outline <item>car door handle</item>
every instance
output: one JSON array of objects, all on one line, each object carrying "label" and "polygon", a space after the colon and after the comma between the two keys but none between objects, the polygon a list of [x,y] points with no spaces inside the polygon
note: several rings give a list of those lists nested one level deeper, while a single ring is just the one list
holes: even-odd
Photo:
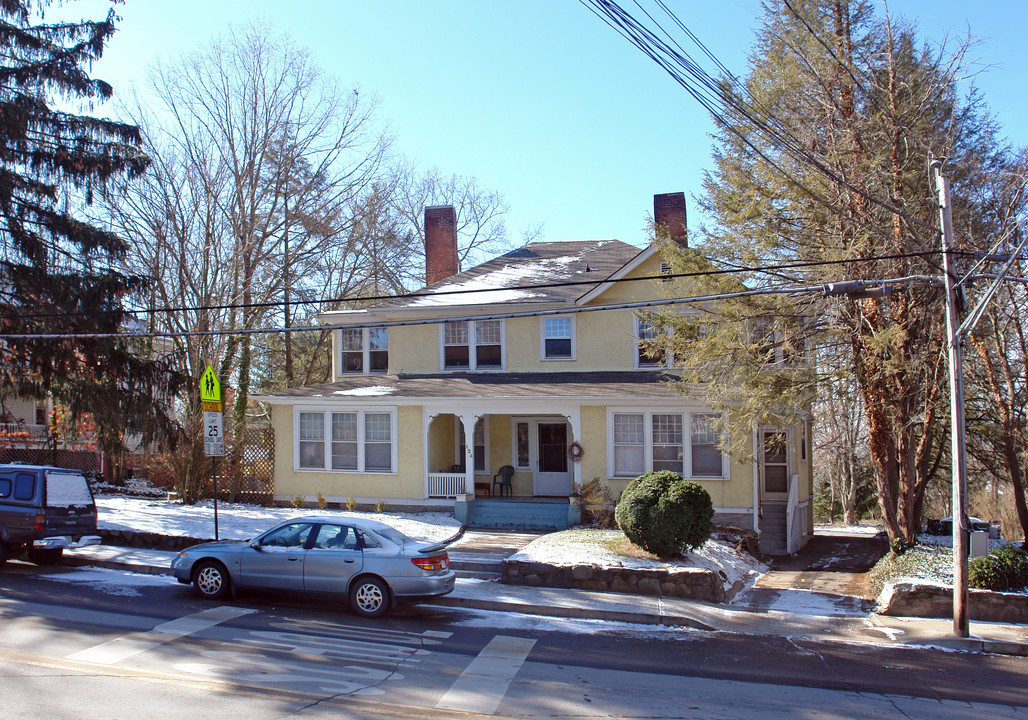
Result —
[{"label": "car door handle", "polygon": [[345,564],[346,563],[350,563],[351,564],[355,562],[355,560],[351,558],[349,559],[344,559]]},{"label": "car door handle", "polygon": [[288,557],[289,561],[294,562],[300,559],[297,557]]}]

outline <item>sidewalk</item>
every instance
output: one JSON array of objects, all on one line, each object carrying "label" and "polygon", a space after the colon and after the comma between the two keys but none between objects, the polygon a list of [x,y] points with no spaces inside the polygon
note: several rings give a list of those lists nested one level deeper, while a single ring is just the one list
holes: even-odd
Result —
[{"label": "sidewalk", "polygon": [[[818,615],[772,610],[757,611],[688,600],[592,591],[512,586],[486,580],[459,578],[454,592],[433,602],[438,605],[544,616],[688,627],[696,630],[795,637],[875,644],[933,646],[966,651],[1028,656],[1028,627],[990,623],[971,622],[969,639],[953,636],[951,620],[889,617],[863,613]],[[101,567],[151,574],[168,574],[175,552],[101,545],[65,552],[64,565]]]}]

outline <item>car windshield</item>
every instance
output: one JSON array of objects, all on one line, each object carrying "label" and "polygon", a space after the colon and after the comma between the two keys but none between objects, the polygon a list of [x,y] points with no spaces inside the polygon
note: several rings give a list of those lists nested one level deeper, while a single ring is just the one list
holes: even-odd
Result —
[{"label": "car windshield", "polygon": [[393,528],[385,526],[387,527],[375,528],[373,533],[378,535],[388,540],[393,543],[401,546],[408,542],[414,540],[401,532]]}]

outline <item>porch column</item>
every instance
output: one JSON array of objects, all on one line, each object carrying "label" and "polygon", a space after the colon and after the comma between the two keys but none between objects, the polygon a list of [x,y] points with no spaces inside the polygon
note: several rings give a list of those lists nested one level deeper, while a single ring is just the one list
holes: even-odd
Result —
[{"label": "porch column", "polygon": [[459,413],[455,415],[460,419],[464,431],[465,447],[465,456],[464,460],[465,474],[465,493],[473,495],[475,493],[474,484],[474,429],[477,422],[482,416],[477,414]]},{"label": "porch column", "polygon": [[[577,442],[582,444],[582,437],[580,408],[577,408],[565,414],[570,426],[572,442]],[[573,469],[573,491],[581,491],[582,483],[582,472],[581,461],[571,461]]]}]

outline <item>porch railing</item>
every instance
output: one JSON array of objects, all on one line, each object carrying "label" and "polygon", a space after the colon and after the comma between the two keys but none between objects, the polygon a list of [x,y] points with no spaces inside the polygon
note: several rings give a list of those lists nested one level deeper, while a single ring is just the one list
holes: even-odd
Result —
[{"label": "porch railing", "polygon": [[460,494],[465,494],[465,485],[466,479],[464,473],[452,473],[446,472],[442,473],[428,473],[428,498],[453,498]]}]

